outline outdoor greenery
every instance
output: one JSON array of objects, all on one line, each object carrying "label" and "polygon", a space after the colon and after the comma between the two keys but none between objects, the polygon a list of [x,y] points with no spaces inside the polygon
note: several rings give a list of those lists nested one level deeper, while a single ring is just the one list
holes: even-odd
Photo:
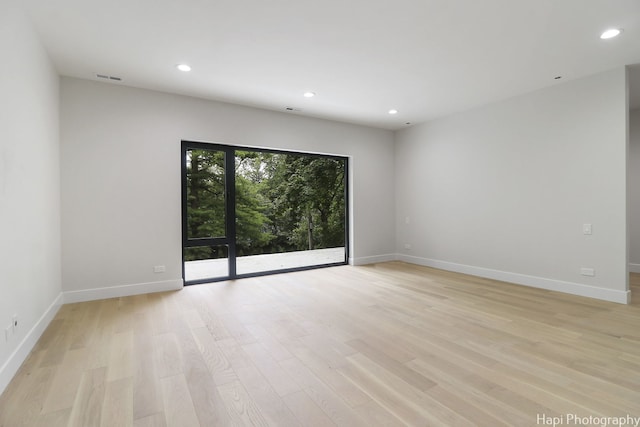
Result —
[{"label": "outdoor greenery", "polygon": [[[238,256],[338,247],[345,246],[345,212],[345,160],[318,156],[247,151],[236,151],[235,157],[236,221],[236,251]],[[189,238],[221,237],[225,235],[225,195],[224,152],[208,150],[189,150],[187,158],[187,230]],[[186,252],[185,260],[205,259],[226,257],[226,251],[221,248],[195,247]]]}]

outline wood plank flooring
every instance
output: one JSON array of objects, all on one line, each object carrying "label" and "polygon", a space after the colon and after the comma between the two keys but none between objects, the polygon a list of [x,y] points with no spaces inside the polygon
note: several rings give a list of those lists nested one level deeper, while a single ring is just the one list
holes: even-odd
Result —
[{"label": "wood plank flooring", "polygon": [[39,426],[133,426],[138,427],[249,426],[542,426],[541,417],[565,417],[572,413],[584,417],[640,417],[640,275],[632,275],[633,304],[616,304],[394,262],[361,267],[340,267],[189,287],[179,291],[64,305],[0,399],[0,427]]}]

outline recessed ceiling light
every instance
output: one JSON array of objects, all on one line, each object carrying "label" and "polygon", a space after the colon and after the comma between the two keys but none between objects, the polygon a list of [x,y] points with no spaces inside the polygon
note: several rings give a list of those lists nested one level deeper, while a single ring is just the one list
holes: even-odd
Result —
[{"label": "recessed ceiling light", "polygon": [[392,109],[388,111],[388,114],[393,115],[397,114],[398,112],[398,110],[394,109]]},{"label": "recessed ceiling light", "polygon": [[608,39],[613,38],[617,36],[621,33],[622,30],[620,29],[608,29],[601,34],[600,38],[603,39]]},{"label": "recessed ceiling light", "polygon": [[303,94],[303,96],[307,98],[311,98],[315,96],[316,94],[314,92],[308,91]]},{"label": "recessed ceiling light", "polygon": [[176,66],[178,70],[185,72],[187,72],[191,71],[191,67],[189,65],[185,64],[179,64]]}]

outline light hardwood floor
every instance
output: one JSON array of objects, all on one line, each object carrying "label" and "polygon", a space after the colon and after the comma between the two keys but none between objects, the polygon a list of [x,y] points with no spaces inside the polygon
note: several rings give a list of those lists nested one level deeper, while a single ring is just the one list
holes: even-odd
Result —
[{"label": "light hardwood floor", "polygon": [[0,426],[107,426],[111,427],[264,425],[281,426],[466,426],[542,426],[540,416],[640,416],[640,275],[632,275],[635,297],[632,305],[621,305],[394,262],[362,267],[340,267],[190,287],[181,291],[64,305],[0,400]]}]

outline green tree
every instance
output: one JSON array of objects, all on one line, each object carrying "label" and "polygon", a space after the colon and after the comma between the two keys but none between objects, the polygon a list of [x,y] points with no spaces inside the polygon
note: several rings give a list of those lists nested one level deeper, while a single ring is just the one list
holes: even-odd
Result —
[{"label": "green tree", "polygon": [[244,151],[236,151],[236,168],[235,182],[236,192],[236,248],[238,256],[266,253],[270,252],[269,244],[274,239],[269,228],[271,221],[265,214],[267,210],[268,202],[263,194],[264,180],[268,178],[264,171],[264,153]]},{"label": "green tree", "polygon": [[[186,160],[187,178],[187,233],[189,238],[221,237],[225,235],[225,196],[224,153],[219,151],[201,150],[188,150]],[[223,256],[217,249],[206,247],[189,248],[184,259],[190,260],[210,258],[217,258]]]},{"label": "green tree", "polygon": [[345,161],[322,157],[293,155],[286,155],[274,169],[274,177],[271,187],[271,193],[275,206],[274,213],[278,215],[282,230],[288,234],[289,241],[294,244],[297,250],[344,246],[344,197]]},{"label": "green tree", "polygon": [[[345,211],[344,187],[345,183],[345,161],[326,157],[290,154],[279,154],[240,150],[235,153],[236,233],[236,249],[239,256],[320,248],[339,247],[344,245]],[[220,237],[225,235],[225,196],[224,151],[190,150],[187,157],[187,184],[188,234],[190,238]],[[196,259],[227,257],[226,253],[218,248],[199,247],[189,249],[189,258]]]}]

